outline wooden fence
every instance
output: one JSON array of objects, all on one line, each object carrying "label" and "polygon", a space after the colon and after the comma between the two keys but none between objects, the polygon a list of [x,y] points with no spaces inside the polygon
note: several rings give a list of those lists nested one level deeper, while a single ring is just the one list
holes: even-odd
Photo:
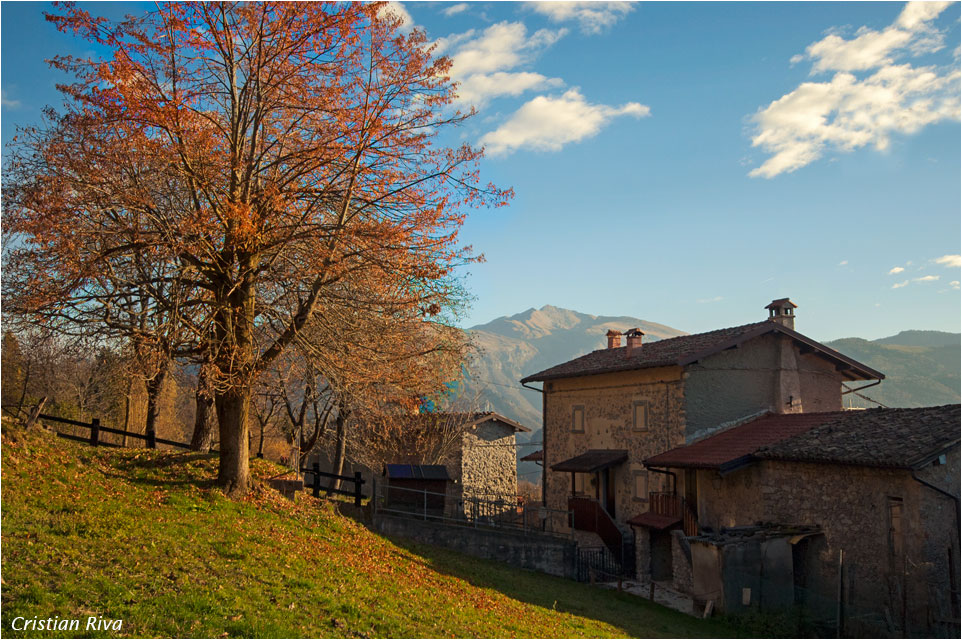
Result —
[{"label": "wooden fence", "polygon": [[[103,426],[98,418],[93,418],[90,423],[44,414],[37,414],[39,419],[61,423],[88,429],[90,433],[88,437],[77,436],[57,431],[58,437],[86,443],[94,446],[123,447],[123,445],[105,441],[101,439],[101,433],[109,433],[145,441],[147,448],[153,449],[160,444],[186,449],[191,449],[189,444],[157,437],[155,432],[151,431],[146,434],[141,434]],[[211,453],[218,453],[214,449]]]},{"label": "wooden fence", "polygon": [[[303,473],[308,473],[312,474],[312,481],[309,486],[305,481],[304,486],[305,490],[311,489],[313,497],[319,497],[322,490],[328,493],[336,493],[342,495],[353,496],[355,506],[361,506],[361,500],[366,497],[362,494],[361,486],[365,483],[360,472],[355,472],[353,477],[341,475],[320,471],[320,467],[319,463],[313,463],[310,469],[304,468],[299,469]],[[330,487],[321,488],[321,477],[338,480],[354,483],[354,487],[351,491]]]}]

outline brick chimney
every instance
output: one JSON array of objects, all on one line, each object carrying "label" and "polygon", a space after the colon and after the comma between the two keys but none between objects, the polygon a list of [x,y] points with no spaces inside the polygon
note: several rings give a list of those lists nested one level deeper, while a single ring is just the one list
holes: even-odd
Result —
[{"label": "brick chimney", "polygon": [[775,299],[768,305],[765,308],[769,310],[769,316],[767,320],[778,323],[790,329],[794,330],[795,315],[793,310],[798,307],[788,298]]},{"label": "brick chimney", "polygon": [[607,337],[607,349],[620,348],[621,346],[621,338],[622,334],[614,330],[609,330],[606,335]]},{"label": "brick chimney", "polygon": [[640,328],[632,328],[625,332],[627,339],[627,355],[630,357],[634,351],[641,348],[644,334]]}]

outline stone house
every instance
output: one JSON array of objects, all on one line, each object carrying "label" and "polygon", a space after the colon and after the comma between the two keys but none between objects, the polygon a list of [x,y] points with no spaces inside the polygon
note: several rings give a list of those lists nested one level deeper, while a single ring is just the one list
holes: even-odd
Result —
[{"label": "stone house", "polygon": [[455,448],[445,463],[452,481],[449,495],[462,504],[467,516],[487,515],[491,508],[482,505],[491,504],[517,505],[517,474],[516,433],[529,432],[528,428],[495,412],[457,413],[458,421],[463,425],[460,446]]},{"label": "stone house", "polygon": [[698,501],[698,476],[692,473],[676,478],[660,469],[646,467],[645,460],[718,430],[768,413],[783,414],[840,410],[847,383],[882,380],[884,375],[793,330],[796,305],[786,298],[767,305],[768,317],[760,322],[644,344],[640,329],[627,330],[627,346],[621,346],[621,334],[609,330],[607,347],[523,378],[522,385],[542,381],[544,428],[543,497],[548,508],[575,510],[575,528],[600,539],[624,564],[633,564],[631,544],[651,544],[670,551],[670,539],[658,534],[649,540],[637,540],[628,521],[644,512],[686,512],[688,528],[694,533],[698,526],[691,506]]},{"label": "stone house", "polygon": [[[671,534],[675,553],[669,560],[674,585],[725,612],[796,605],[803,606],[811,620],[826,630],[841,625],[843,634],[852,636],[919,635],[958,637],[960,405],[936,407],[850,411],[787,415],[771,414],[649,458],[645,463],[678,474],[696,474],[698,490],[696,512],[700,535],[687,536],[667,522],[661,523]],[[638,570],[641,575],[659,565],[650,555],[657,548],[639,543]],[[656,529],[650,522],[637,528],[641,538],[653,536]]]}]

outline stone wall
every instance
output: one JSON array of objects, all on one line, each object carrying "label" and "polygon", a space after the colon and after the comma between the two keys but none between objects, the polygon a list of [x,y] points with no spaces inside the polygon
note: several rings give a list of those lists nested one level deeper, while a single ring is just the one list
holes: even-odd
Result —
[{"label": "stone wall", "polygon": [[[850,633],[878,633],[880,628],[892,626],[909,634],[930,631],[934,620],[947,612],[953,570],[958,576],[958,526],[954,501],[918,483],[907,470],[765,460],[722,478],[713,472],[700,471],[698,477],[699,525],[716,528],[767,522],[820,526],[824,535],[817,541],[803,542],[795,549],[796,563],[804,564],[805,582],[803,594],[826,616],[833,616],[838,577],[839,552],[842,556],[847,617]],[[925,469],[926,474],[958,490],[958,447],[949,456],[946,464]],[[901,535],[894,534],[891,513],[893,503],[901,508]]]},{"label": "stone wall", "polygon": [[[659,368],[552,381],[545,384],[546,476],[546,493],[547,507],[567,510],[567,499],[571,492],[571,473],[551,472],[550,466],[593,449],[623,449],[628,451],[629,461],[611,469],[611,481],[615,490],[616,521],[622,522],[647,510],[647,490],[642,498],[635,495],[635,473],[645,473],[643,459],[683,443],[684,410],[680,367]],[[647,431],[632,431],[632,415],[634,402],[646,402],[648,410]],[[577,405],[584,406],[584,432],[572,432],[572,410]],[[646,489],[654,491],[662,489],[663,478],[657,474],[647,474]],[[584,483],[585,492],[592,497],[597,497],[598,486],[587,476]]]},{"label": "stone wall", "polygon": [[672,556],[673,588],[678,591],[691,595],[694,591],[692,571],[692,565],[691,550],[682,530],[674,530],[672,533]]},{"label": "stone wall", "polygon": [[374,520],[374,527],[381,534],[406,538],[422,543],[443,547],[484,559],[496,561],[565,578],[577,579],[577,545],[574,541],[534,532],[525,535],[519,532],[447,525],[433,522],[379,515]]},{"label": "stone wall", "polygon": [[514,503],[517,498],[517,465],[515,445],[515,433],[512,427],[496,420],[488,420],[466,430],[463,436],[460,460],[461,464],[460,478],[463,495]]}]

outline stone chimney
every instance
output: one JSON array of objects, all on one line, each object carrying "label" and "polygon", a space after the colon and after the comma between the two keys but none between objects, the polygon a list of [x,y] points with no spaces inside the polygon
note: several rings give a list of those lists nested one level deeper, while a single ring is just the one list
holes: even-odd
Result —
[{"label": "stone chimney", "polygon": [[640,328],[632,328],[625,332],[627,339],[627,355],[630,357],[635,350],[641,349],[643,337],[644,334]]},{"label": "stone chimney", "polygon": [[795,314],[794,309],[798,307],[788,298],[775,299],[768,305],[765,308],[769,310],[769,316],[767,320],[778,323],[794,331]]},{"label": "stone chimney", "polygon": [[607,349],[620,348],[621,346],[621,338],[622,334],[614,330],[609,330],[606,335],[607,337]]}]

